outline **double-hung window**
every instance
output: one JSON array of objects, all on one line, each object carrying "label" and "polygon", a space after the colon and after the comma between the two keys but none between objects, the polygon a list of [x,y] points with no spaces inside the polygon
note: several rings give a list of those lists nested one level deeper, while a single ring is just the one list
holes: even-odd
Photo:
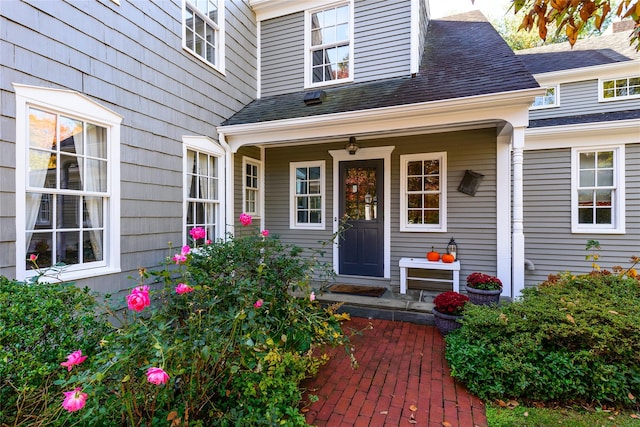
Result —
[{"label": "double-hung window", "polygon": [[305,66],[306,71],[305,80],[305,86],[316,86],[344,81],[353,81],[353,1],[335,4],[331,7],[318,10],[307,11],[306,18],[305,45],[306,45]]},{"label": "double-hung window", "polygon": [[536,96],[534,101],[530,109],[540,109],[556,107],[560,105],[559,100],[559,86],[552,86],[546,88],[546,94],[541,96]]},{"label": "double-hung window", "polygon": [[40,269],[62,265],[61,272],[56,279],[71,280],[119,271],[119,137],[121,117],[76,92],[19,85],[14,85],[16,91],[17,157],[17,198],[16,216],[17,238],[17,278],[24,279],[34,276],[36,267]]},{"label": "double-hung window", "polygon": [[257,160],[247,157],[243,157],[243,164],[244,175],[243,188],[243,212],[252,216],[253,217],[260,217],[260,177],[261,163]]},{"label": "double-hung window", "polygon": [[625,77],[607,80],[600,80],[600,101],[619,100],[621,99],[640,98],[640,76],[633,76],[631,77]]},{"label": "double-hung window", "polygon": [[197,243],[202,243],[206,240],[213,240],[224,237],[223,207],[219,196],[224,193],[224,151],[212,141],[204,137],[183,137],[185,148],[185,237],[188,241],[189,232],[196,227],[203,227],[206,231],[206,236]]},{"label": "double-hung window", "polygon": [[446,231],[446,152],[430,153],[406,155],[400,156],[401,174],[400,203],[401,231],[427,231],[442,232]]},{"label": "double-hung window", "polygon": [[291,210],[290,225],[291,228],[311,229],[324,229],[325,225],[324,199],[325,161],[317,161],[315,162],[298,162],[290,164],[290,180],[291,184],[290,189]]},{"label": "double-hung window", "polygon": [[597,232],[620,233],[624,232],[624,146],[619,146],[594,149],[592,148],[582,149],[574,148],[572,154],[572,226],[573,232]]},{"label": "double-hung window", "polygon": [[185,49],[211,65],[221,72],[224,72],[224,24],[225,20],[224,15],[225,10],[224,5],[224,0],[183,0],[183,46]]}]

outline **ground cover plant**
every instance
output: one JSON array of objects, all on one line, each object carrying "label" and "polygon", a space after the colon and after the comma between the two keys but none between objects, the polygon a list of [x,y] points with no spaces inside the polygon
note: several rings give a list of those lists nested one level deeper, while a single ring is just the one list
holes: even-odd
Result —
[{"label": "ground cover plant", "polygon": [[[34,380],[32,388],[41,392],[3,409],[0,423],[15,425],[150,426],[307,425],[297,407],[303,395],[298,384],[305,378],[314,374],[326,358],[313,350],[324,344],[340,345],[348,342],[339,323],[349,316],[335,314],[334,310],[319,305],[309,284],[312,270],[318,267],[313,257],[303,256],[300,249],[287,246],[268,236],[268,231],[223,242],[205,242],[204,230],[197,228],[190,231],[194,244],[174,250],[166,259],[166,268],[155,271],[140,270],[138,279],[124,301],[116,299],[103,307],[104,316],[94,317],[96,325],[83,325],[82,329],[60,328],[68,334],[55,343],[48,370]],[[11,335],[1,343],[2,359],[9,370],[16,364],[17,356],[7,351],[16,345]],[[7,298],[22,291],[24,284],[16,284]],[[35,289],[55,289],[51,285],[32,284]],[[70,305],[55,308],[65,315]],[[23,325],[23,334],[29,334],[30,325]],[[39,360],[42,351],[33,351],[32,355]],[[294,289],[304,298],[291,296]],[[42,398],[45,385],[47,400]],[[20,410],[20,406],[37,410]],[[11,390],[21,386],[18,381]],[[103,332],[98,337],[93,330]]]},{"label": "ground cover plant", "polygon": [[471,392],[486,400],[513,399],[524,401],[574,403],[599,406],[612,406],[637,410],[640,393],[640,284],[633,269],[612,273],[594,270],[591,274],[576,276],[566,272],[534,288],[525,289],[521,299],[499,307],[469,306],[465,312],[463,327],[447,336],[447,357],[453,376],[465,383]]}]

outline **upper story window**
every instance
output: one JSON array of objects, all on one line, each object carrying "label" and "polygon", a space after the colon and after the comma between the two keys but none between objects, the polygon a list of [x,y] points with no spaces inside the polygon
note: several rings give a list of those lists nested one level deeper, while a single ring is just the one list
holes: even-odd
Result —
[{"label": "upper story window", "polygon": [[559,86],[553,86],[548,88],[547,86],[545,95],[540,96],[536,96],[534,101],[530,109],[542,109],[547,108],[556,107],[560,105],[559,100]]},{"label": "upper story window", "polygon": [[353,80],[353,8],[352,2],[345,2],[325,9],[309,11],[306,14],[305,42],[306,46],[305,65],[306,72],[305,79],[305,86],[316,86]]},{"label": "upper story window", "polygon": [[290,228],[325,229],[324,221],[325,161],[317,161],[315,162],[298,162],[290,164],[290,193],[291,207]]},{"label": "upper story window", "polygon": [[205,240],[213,240],[223,237],[224,233],[223,207],[220,199],[224,186],[224,150],[206,137],[183,137],[186,153],[184,175],[185,173],[185,196],[184,200],[185,212],[185,241],[189,240],[188,236],[192,228],[201,227],[206,230],[206,236],[200,243],[204,243]]},{"label": "upper story window", "polygon": [[633,76],[635,77],[622,78],[607,80],[600,80],[600,101],[614,100],[636,98],[640,97],[640,76]]},{"label": "upper story window", "polygon": [[254,217],[260,217],[260,183],[261,163],[257,160],[247,157],[243,157],[243,164],[244,175],[243,188],[243,212]]},{"label": "upper story window", "polygon": [[183,0],[183,47],[190,52],[206,62],[213,66],[221,72],[224,72],[224,0]]},{"label": "upper story window", "polygon": [[16,90],[17,159],[16,166],[17,181],[16,190],[16,261],[17,277],[22,280],[36,275],[35,266],[28,258],[37,256],[37,266],[42,270],[62,263],[61,274],[51,279],[70,280],[117,272],[120,267],[119,149],[119,140],[121,117],[76,92],[14,85]]},{"label": "upper story window", "polygon": [[606,232],[620,233],[624,232],[624,187],[623,146],[594,149],[572,149],[572,232]]},{"label": "upper story window", "polygon": [[400,192],[401,231],[446,231],[446,153],[430,153],[406,155],[400,156],[401,187]]}]

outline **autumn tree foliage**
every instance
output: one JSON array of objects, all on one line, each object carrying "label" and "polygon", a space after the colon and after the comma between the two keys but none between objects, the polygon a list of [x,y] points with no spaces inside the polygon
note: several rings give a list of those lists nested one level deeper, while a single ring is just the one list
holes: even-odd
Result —
[{"label": "autumn tree foliage", "polygon": [[540,38],[546,41],[548,29],[554,27],[557,35],[565,33],[570,44],[574,44],[586,24],[591,23],[599,30],[609,14],[614,14],[622,19],[631,19],[636,23],[630,37],[630,44],[635,45],[636,49],[640,51],[640,0],[620,0],[616,7],[613,0],[513,0],[511,8],[516,15],[523,16],[519,29],[530,31],[535,28]]}]

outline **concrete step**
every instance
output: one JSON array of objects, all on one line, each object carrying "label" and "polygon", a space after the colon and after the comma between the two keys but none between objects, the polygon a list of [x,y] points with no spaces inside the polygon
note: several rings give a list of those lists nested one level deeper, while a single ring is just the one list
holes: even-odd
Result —
[{"label": "concrete step", "polygon": [[434,324],[432,312],[433,306],[432,299],[440,292],[431,292],[420,290],[409,289],[406,294],[400,294],[391,288],[387,288],[386,292],[380,297],[373,297],[317,291],[316,298],[320,303],[328,305],[342,303],[338,312],[346,312],[355,317],[407,322],[432,325]]}]

